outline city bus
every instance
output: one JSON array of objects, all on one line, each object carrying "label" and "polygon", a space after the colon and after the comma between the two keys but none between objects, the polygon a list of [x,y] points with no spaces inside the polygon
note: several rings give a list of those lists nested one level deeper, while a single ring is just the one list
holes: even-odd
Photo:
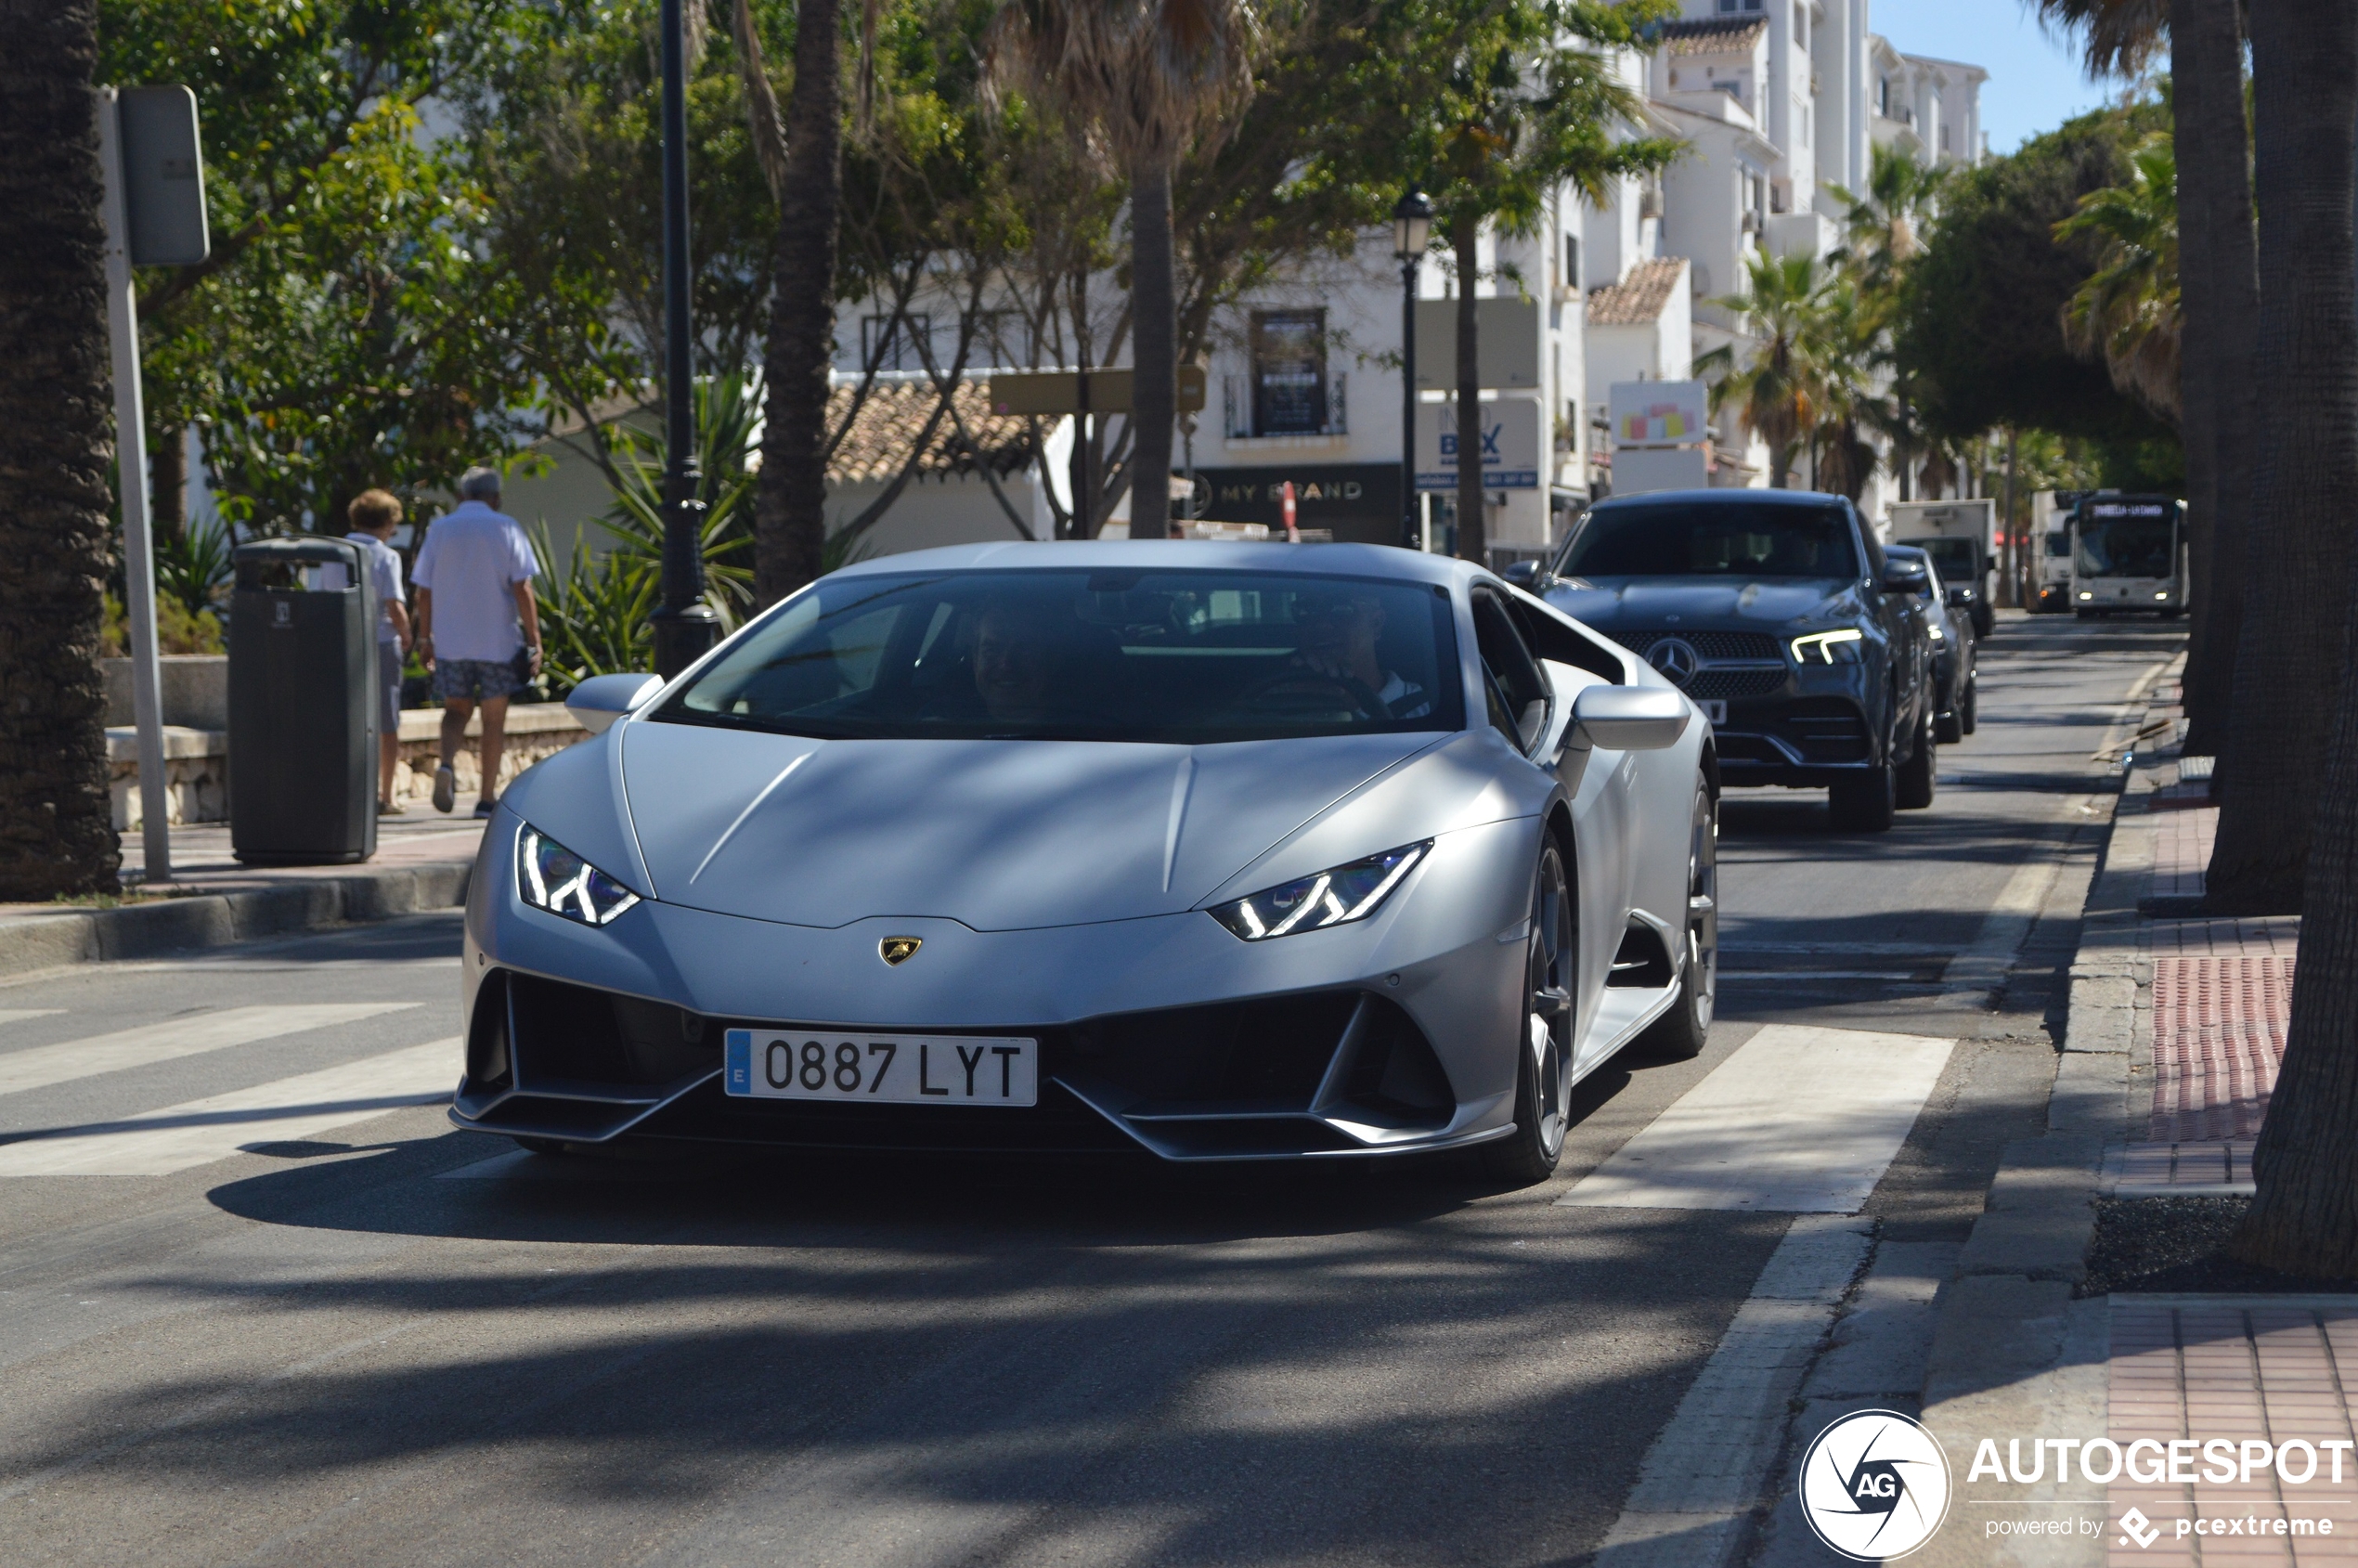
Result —
[{"label": "city bus", "polygon": [[2074,514],[2070,588],[2073,611],[2083,618],[2119,613],[2150,612],[2168,619],[2182,615],[2186,602],[2187,576],[2183,501],[2170,497],[2097,494],[2083,499]]}]

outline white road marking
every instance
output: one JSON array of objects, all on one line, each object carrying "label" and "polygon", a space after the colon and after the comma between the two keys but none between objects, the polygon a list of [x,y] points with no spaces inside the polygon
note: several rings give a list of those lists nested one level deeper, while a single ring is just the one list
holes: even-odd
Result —
[{"label": "white road marking", "polygon": [[55,1016],[64,1009],[9,1009],[0,1008],[0,1024],[44,1017]]},{"label": "white road marking", "polygon": [[[2013,964],[2064,867],[2062,850],[2032,846],[2033,858],[2017,866],[1988,911],[1974,943],[1960,951],[1944,971],[1943,981],[1951,990],[1992,991],[2002,989]],[[2066,797],[2050,816],[2059,822],[2092,801],[2084,796]]]},{"label": "white road marking", "polygon": [[168,1020],[97,1037],[51,1044],[0,1056],[0,1095],[18,1093],[56,1083],[336,1025],[421,1005],[415,1003],[387,1003],[252,1005]]},{"label": "white road marking", "polygon": [[1597,1568],[1714,1568],[1727,1562],[1741,1543],[1740,1526],[1759,1495],[1815,1350],[1838,1311],[1838,1302],[1872,1246],[1866,1221],[1798,1219],[1769,1261],[1713,1354],[1645,1456],[1639,1479],[1596,1556]]},{"label": "white road marking", "polygon": [[1729,1210],[1849,1214],[1858,1212],[1904,1142],[1956,1043],[1950,1039],[1805,1026],[1767,1025],[1558,1201],[1561,1206]]},{"label": "white road marking", "polygon": [[454,1037],[129,1117],[114,1122],[0,1145],[0,1178],[71,1174],[163,1175],[228,1157],[253,1145],[299,1140],[403,1107],[439,1103],[448,1098],[460,1074],[460,1039]]}]

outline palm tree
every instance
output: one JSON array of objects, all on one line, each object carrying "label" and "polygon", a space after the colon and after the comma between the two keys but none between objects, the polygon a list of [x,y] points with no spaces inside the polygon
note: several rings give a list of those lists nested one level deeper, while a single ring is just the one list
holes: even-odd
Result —
[{"label": "palm tree", "polygon": [[2244,607],[2244,584],[2258,447],[2257,366],[2260,305],[2250,152],[2243,62],[2243,8],[2237,0],[2037,0],[2043,17],[2080,33],[2091,74],[2134,74],[2167,36],[2182,240],[2179,259],[2183,304],[2181,424],[2187,470],[2190,564],[2196,591],[2183,695],[2191,726],[2183,745],[2187,755],[2213,755],[2224,738]]},{"label": "palm tree", "polygon": [[2171,134],[2157,131],[2132,152],[2130,182],[2082,197],[2076,214],[2054,227],[2057,239],[2094,238],[2104,245],[2103,263],[2064,307],[2064,335],[2075,352],[2105,360],[2114,385],[2175,425],[2181,418],[2181,303],[2176,166]]},{"label": "palm tree", "polygon": [[[2261,373],[2279,399],[2265,424],[2253,515],[2269,525],[2255,532],[2223,770],[2230,772],[2208,888],[2226,907],[2269,907],[2291,880],[2303,913],[2286,1056],[2255,1152],[2256,1194],[2231,1249],[2240,1260],[2287,1272],[2340,1278],[2358,1274],[2358,1041],[2349,1023],[2358,1001],[2358,677],[2342,655],[2351,604],[2349,525],[2358,493],[2358,320],[2353,320],[2353,123],[2358,121],[2358,11],[2338,0],[2256,6],[2251,23],[2261,269]],[[2323,771],[2323,789],[2313,795],[2302,770]]]},{"label": "palm tree", "polygon": [[1746,364],[1736,368],[1733,355],[1724,348],[1701,357],[1698,370],[1726,365],[1729,372],[1715,382],[1711,395],[1715,410],[1731,399],[1737,402],[1743,425],[1768,444],[1773,488],[1789,488],[1794,459],[1818,429],[1823,410],[1820,373],[1816,356],[1821,345],[1820,326],[1832,283],[1816,257],[1802,253],[1781,258],[1757,253],[1746,258],[1747,291],[1714,301],[1719,307],[1743,314],[1755,344]]},{"label": "palm tree", "polygon": [[2358,12],[2342,0],[2273,0],[2251,12],[2256,202],[2260,220],[2261,299],[2258,381],[2271,390],[2269,417],[2261,422],[2252,532],[2224,748],[2215,781],[2223,806],[2205,886],[2212,907],[2230,914],[2289,913],[2301,908],[2335,693],[2339,690],[2349,598],[2350,530],[2358,508],[2358,320],[2353,320],[2352,137],[2358,126]]},{"label": "palm tree", "polygon": [[825,447],[841,197],[841,57],[838,0],[802,0],[797,9],[793,85],[783,126],[765,74],[749,11],[741,2],[734,23],[756,148],[778,206],[772,314],[764,358],[766,423],[755,512],[757,599],[767,605],[822,575],[824,534]]},{"label": "palm tree", "polygon": [[1224,138],[1251,94],[1261,28],[1249,0],[1008,0],[995,27],[999,74],[1057,105],[1069,122],[1083,128],[1096,154],[1128,176],[1133,247],[1131,276],[1134,378],[1131,461],[1132,538],[1167,535],[1173,433],[1176,416],[1177,308],[1172,217],[1172,175],[1184,153]]},{"label": "palm tree", "polygon": [[1888,360],[1885,333],[1887,314],[1849,278],[1840,274],[1821,292],[1810,331],[1810,360],[1817,384],[1816,416],[1809,435],[1813,476],[1819,487],[1842,494],[1856,502],[1881,460],[1864,431],[1888,422],[1888,400],[1878,394],[1877,385]]},{"label": "palm tree", "polygon": [[1862,292],[1878,300],[1890,300],[1907,264],[1920,253],[1948,178],[1948,170],[1921,162],[1903,149],[1879,144],[1872,148],[1870,176],[1866,191],[1857,195],[1839,186],[1831,187],[1833,195],[1845,204],[1844,246],[1836,260],[1848,266]]},{"label": "palm tree", "polygon": [[110,551],[108,466],[111,446],[102,187],[93,84],[97,56],[97,0],[0,0],[0,24],[12,43],[0,68],[0,312],[10,351],[0,357],[0,680],[9,696],[0,706],[0,901],[116,890],[120,853],[110,813],[104,689],[97,661]]}]

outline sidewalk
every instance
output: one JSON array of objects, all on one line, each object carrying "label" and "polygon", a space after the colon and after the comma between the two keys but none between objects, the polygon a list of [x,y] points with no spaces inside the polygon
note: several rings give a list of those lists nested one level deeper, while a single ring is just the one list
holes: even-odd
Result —
[{"label": "sidewalk", "polygon": [[232,858],[227,823],[176,825],[172,829],[173,881],[152,888],[137,883],[145,848],[136,831],[121,836],[127,899],[110,907],[78,903],[0,904],[0,977],[78,962],[141,957],[172,951],[216,946],[263,936],[381,919],[462,903],[484,823],[470,817],[413,810],[404,815],[380,819],[378,850],[369,862],[354,864],[272,867],[245,866]]},{"label": "sidewalk", "polygon": [[[2313,1480],[2288,1485],[2268,1466],[2243,1463],[2261,1444],[2358,1442],[2358,1294],[2085,1293],[2100,1218],[2111,1234],[2165,1241],[2198,1221],[2214,1236],[2234,1221],[2230,1201],[2251,1191],[2249,1155],[2282,1056],[2300,921],[2209,919],[2197,912],[2217,812],[2196,768],[2179,768],[2177,687],[2165,683],[2153,693],[2098,879],[2090,893],[2046,1135],[2011,1147],[1957,1276],[1943,1291],[1924,1416],[1948,1447],[1956,1501],[1949,1523],[1923,1555],[1928,1563],[2358,1563],[2358,1462],[2331,1481],[2333,1452],[2320,1447]],[[2139,1483],[2124,1471],[2107,1484],[2031,1463],[2041,1440],[2092,1441],[2182,1445],[2181,1480]],[[1968,1479],[1981,1439],[2029,1449],[2009,1474]],[[2229,1480],[2216,1483],[2202,1445],[2218,1441],[2236,1457]],[[2068,1518],[2072,1534],[2025,1533],[2022,1523]],[[2177,1200],[2140,1215],[2137,1204]]]}]

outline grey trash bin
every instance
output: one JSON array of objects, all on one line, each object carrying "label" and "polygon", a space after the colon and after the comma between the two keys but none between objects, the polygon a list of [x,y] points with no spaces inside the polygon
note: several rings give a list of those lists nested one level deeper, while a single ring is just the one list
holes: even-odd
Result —
[{"label": "grey trash bin", "polygon": [[[377,605],[360,547],[342,538],[290,538],[256,541],[237,548],[229,631],[229,792],[233,853],[240,862],[261,863],[328,863],[366,861],[376,848],[375,792],[378,768]],[[304,568],[342,564],[345,589],[318,591],[306,587]]]}]

